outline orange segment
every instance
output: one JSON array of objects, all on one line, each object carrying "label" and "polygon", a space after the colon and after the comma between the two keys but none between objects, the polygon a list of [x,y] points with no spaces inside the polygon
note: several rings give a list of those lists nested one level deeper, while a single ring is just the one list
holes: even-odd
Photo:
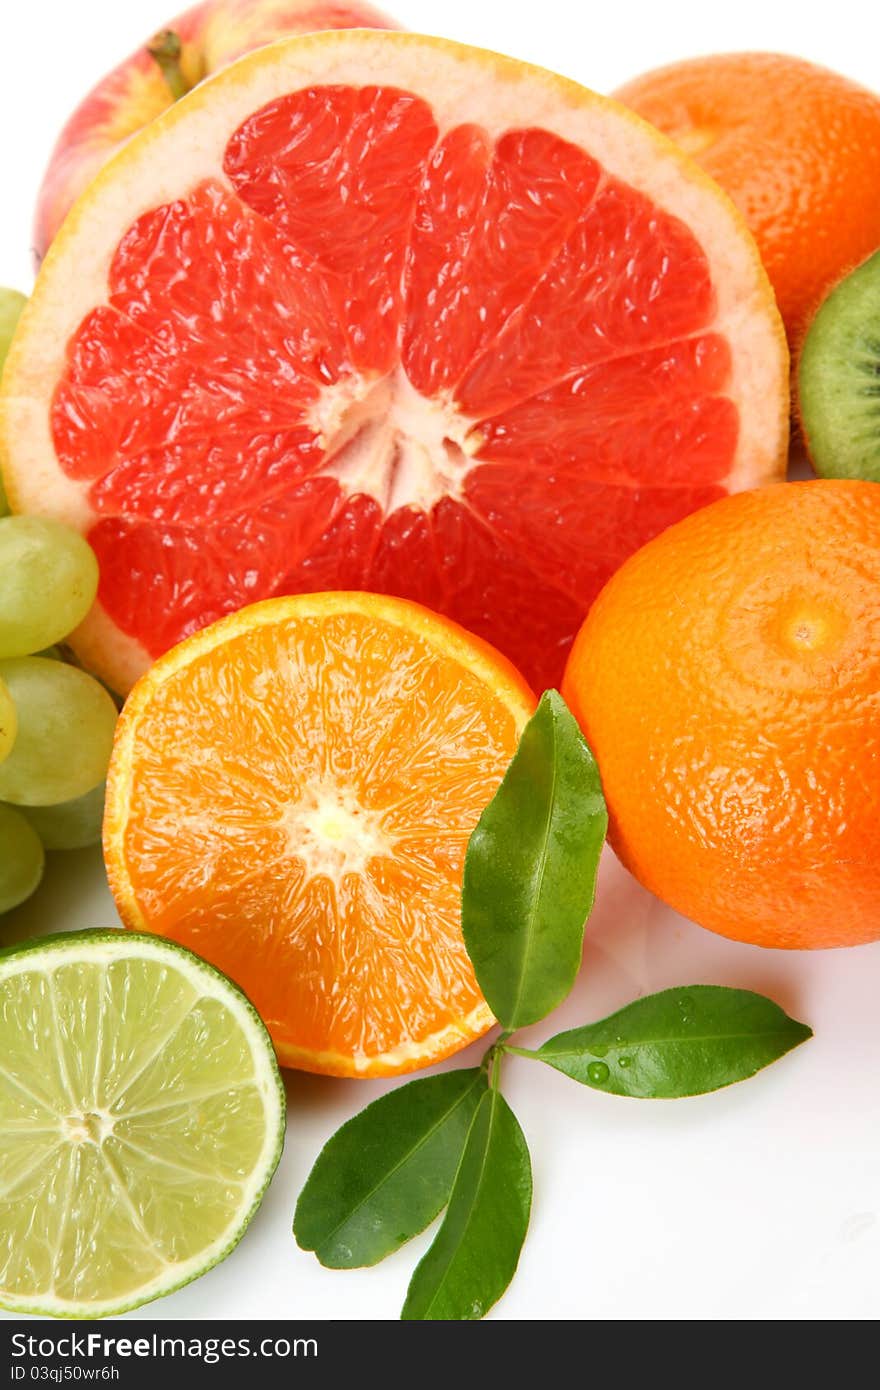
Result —
[{"label": "orange segment", "polygon": [[435,1061],[473,1040],[492,1025],[460,936],[460,890],[467,839],[499,783],[535,701],[507,660],[448,621],[412,603],[360,593],[322,593],[267,601],[230,616],[170,651],[135,687],[122,715],[109,779],[105,847],[109,879],[124,922],[184,942],[238,981],[261,1011],[283,1063],[338,1075],[390,1075]]}]

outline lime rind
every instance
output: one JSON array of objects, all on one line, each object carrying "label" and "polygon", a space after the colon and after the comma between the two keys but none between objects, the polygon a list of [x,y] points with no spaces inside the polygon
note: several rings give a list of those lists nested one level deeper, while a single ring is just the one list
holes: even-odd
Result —
[{"label": "lime rind", "polygon": [[[221,973],[183,947],[156,936],[113,930],[98,930],[42,938],[0,951],[0,992],[10,997],[10,983],[16,976],[54,980],[60,968],[101,969],[132,962],[143,964],[148,975],[151,962],[171,970],[180,980],[179,999],[182,1020],[191,1010],[185,1009],[185,1000],[205,1005],[204,1013],[215,1012],[213,1035],[207,1019],[200,1035],[203,1046],[213,1037],[222,1044],[214,1059],[214,1073],[236,1053],[236,1045],[224,1047],[224,1029],[215,1027],[217,1019],[225,1010],[236,1024],[253,1070],[244,1082],[251,1090],[251,1121],[255,1112],[255,1096],[262,1114],[262,1135],[256,1151],[246,1159],[246,1172],[225,1176],[230,1188],[240,1189],[228,1220],[205,1244],[181,1260],[157,1257],[157,1272],[119,1293],[84,1299],[58,1296],[52,1288],[14,1291],[0,1287],[0,1305],[14,1311],[66,1318],[96,1318],[124,1312],[179,1289],[222,1261],[237,1245],[258,1208],[280,1158],[284,1139],[286,1098],[272,1043],[259,1015],[242,991]],[[67,1096],[80,1096],[87,1087],[86,1073],[97,1075],[99,1055],[111,1055],[114,1037],[95,1040],[91,1056],[81,1057],[59,1045],[66,1028],[64,1009],[58,1012],[53,1001],[51,1022],[44,1027],[37,1009],[33,1026],[35,1043],[39,1037],[39,1071],[29,1105],[46,1108],[49,1094],[58,1098],[58,1077],[62,1075]],[[60,1156],[57,1175],[41,1167],[47,1185],[56,1177],[54,1196],[70,1209],[76,1206],[75,1183],[91,1163],[85,1175],[105,1181],[109,1172],[120,1199],[101,1208],[102,1222],[123,1211],[123,1220],[138,1216],[136,1201],[132,1203],[132,1171],[120,1187],[120,1162],[106,1160],[106,1173],[99,1163],[99,1145],[66,1142],[59,1127],[65,1122],[57,1107],[53,1122],[60,1134],[48,1152]],[[193,1086],[173,1089],[153,1107],[167,1125],[170,1117],[174,1148],[164,1147],[161,1133],[138,1170],[155,1173],[157,1166],[216,1183],[217,1173],[195,1175],[181,1158],[181,1140],[202,1144],[216,1132],[200,1112],[197,1124],[174,1131],[175,1111],[183,1117],[194,1099],[201,1100],[198,1084],[199,1066],[192,1066]],[[75,1000],[71,1017],[77,1026],[91,1009],[86,1026],[98,1030],[98,1019],[107,1020],[93,992]],[[26,1142],[35,1128],[26,1122],[4,1127],[7,1164],[13,1164],[16,1138]],[[163,1232],[173,1242],[197,1234],[201,1208],[197,1200],[177,1209],[195,1220],[187,1232]],[[206,1100],[236,1090],[235,1074],[222,1079],[216,1073],[204,1094]],[[123,1125],[147,1114],[141,1085],[140,1110],[133,1104],[127,1113],[114,1113],[113,1123]],[[176,1059],[178,1084],[186,1057],[200,1059],[189,1038]],[[168,1042],[178,1030],[173,1024],[142,1072],[161,1059]],[[153,1221],[160,1203],[149,1186],[141,1195],[149,1205]],[[131,1092],[131,1078],[115,1077],[116,1090]],[[60,1224],[53,1273],[57,1267],[65,1227]],[[117,1159],[131,1136],[124,1134],[115,1151]],[[101,1144],[100,1154],[119,1137],[115,1132]],[[101,1226],[96,1235],[95,1260],[100,1260]],[[9,1052],[0,1060],[0,1073],[10,1064]],[[76,1241],[90,1238],[90,1232],[77,1230]],[[0,1239],[0,1256],[9,1261]],[[51,1040],[54,1029],[55,1049],[45,1046]],[[158,1022],[153,1033],[164,1031]]]},{"label": "lime rind", "polygon": [[801,423],[809,455],[817,473],[823,477],[880,482],[880,250],[839,283],[822,303],[806,334],[798,368],[798,391]]}]

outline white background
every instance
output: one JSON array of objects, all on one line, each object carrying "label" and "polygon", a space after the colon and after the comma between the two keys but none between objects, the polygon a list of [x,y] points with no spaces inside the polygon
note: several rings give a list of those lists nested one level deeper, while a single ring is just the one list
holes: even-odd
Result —
[{"label": "white background", "polygon": [[[875,1318],[880,1312],[880,1094],[876,1072],[880,945],[841,952],[790,954],[732,945],[674,917],[634,884],[608,855],[587,942],[584,970],[572,997],[550,1022],[532,1031],[535,1039],[605,1013],[650,989],[696,982],[730,983],[764,991],[814,1027],[817,1038],[752,1081],[702,1100],[640,1103],[594,1093],[539,1065],[513,1058],[507,1065],[506,1088],[530,1141],[536,1181],[532,1225],[516,1280],[492,1317],[516,1319],[650,1319]],[[554,68],[604,91],[643,70],[694,53],[758,47],[799,53],[880,88],[880,59],[864,31],[865,6],[837,0],[832,8],[790,3],[639,3],[591,5],[575,0],[534,0],[530,5],[471,0],[401,0],[392,11],[405,26],[495,48]],[[295,1197],[321,1145],[336,1127],[386,1086],[289,1074],[289,1135],[284,1159],[260,1213],[234,1256],[201,1280],[140,1314],[155,1318],[396,1318],[411,1270],[429,1238],[417,1240],[373,1271],[327,1272],[296,1247],[289,1232]],[[170,17],[162,0],[46,0],[4,5],[0,68],[3,194],[0,218],[0,283],[29,288],[31,212],[45,161],[59,126],[92,82]],[[36,898],[1,923],[5,941],[42,931],[111,924],[116,920],[96,851],[57,856]],[[479,1047],[452,1063],[475,1063]]]}]

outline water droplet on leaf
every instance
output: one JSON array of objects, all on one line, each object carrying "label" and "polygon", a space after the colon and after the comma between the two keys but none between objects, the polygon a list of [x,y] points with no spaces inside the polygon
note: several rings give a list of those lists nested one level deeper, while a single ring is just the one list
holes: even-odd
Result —
[{"label": "water droplet on leaf", "polygon": [[608,1066],[604,1062],[598,1061],[589,1064],[587,1070],[589,1080],[595,1085],[603,1085],[608,1079],[610,1074]]}]

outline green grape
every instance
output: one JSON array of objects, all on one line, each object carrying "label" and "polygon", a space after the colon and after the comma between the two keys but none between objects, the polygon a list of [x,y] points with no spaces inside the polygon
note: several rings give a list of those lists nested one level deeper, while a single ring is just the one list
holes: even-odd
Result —
[{"label": "green grape", "polygon": [[7,912],[28,898],[38,886],[42,876],[44,865],[44,850],[37,833],[23,816],[11,806],[0,804],[0,913]]},{"label": "green grape", "polygon": [[17,290],[0,287],[0,373],[1,373],[18,321],[27,302],[26,296]]},{"label": "green grape", "polygon": [[79,669],[57,661],[34,657],[0,661],[0,677],[6,682],[16,708],[19,729],[11,752],[0,766],[0,799],[20,805],[43,807],[73,800],[93,789],[105,779],[118,712],[111,697],[99,682]]},{"label": "green grape", "polygon": [[0,658],[24,656],[48,647],[68,634],[85,616],[94,601],[98,580],[98,565],[91,547],[78,533],[56,521],[41,517],[21,516],[0,517]]},{"label": "green grape", "polygon": [[22,813],[37,832],[46,850],[70,850],[83,848],[99,842],[101,837],[104,806],[105,786],[102,782],[96,788],[73,800],[46,807],[22,807]]},{"label": "green grape", "polygon": [[17,717],[15,705],[5,682],[0,678],[0,764],[4,761],[11,751],[16,737],[17,727]]},{"label": "green grape", "polygon": [[[17,291],[0,287],[0,375],[1,375],[10,344],[19,318],[27,301],[25,296]],[[8,503],[2,481],[0,476],[0,516],[7,514],[9,510]]]}]

